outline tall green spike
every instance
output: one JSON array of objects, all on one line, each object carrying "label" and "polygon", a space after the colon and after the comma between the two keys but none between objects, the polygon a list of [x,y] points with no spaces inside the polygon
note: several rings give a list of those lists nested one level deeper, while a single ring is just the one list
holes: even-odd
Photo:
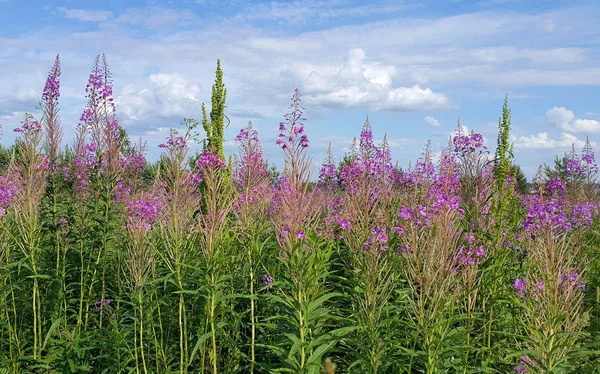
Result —
[{"label": "tall green spike", "polygon": [[503,190],[510,173],[513,156],[513,150],[509,140],[510,133],[511,117],[510,109],[508,103],[508,94],[507,94],[504,101],[502,115],[498,123],[498,134],[497,147],[495,156],[496,162],[494,172],[497,190]]},{"label": "tall green spike", "polygon": [[211,110],[210,115],[207,115],[207,110],[204,102],[202,105],[202,112],[203,116],[202,125],[207,135],[207,141],[204,145],[204,149],[217,153],[224,160],[225,160],[223,147],[224,137],[226,97],[227,92],[223,83],[223,74],[221,67],[220,60],[217,60],[217,65],[215,82],[212,87],[211,104]]}]

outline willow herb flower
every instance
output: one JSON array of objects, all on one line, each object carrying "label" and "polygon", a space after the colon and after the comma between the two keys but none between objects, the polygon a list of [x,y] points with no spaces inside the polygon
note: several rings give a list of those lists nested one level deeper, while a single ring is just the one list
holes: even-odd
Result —
[{"label": "willow herb flower", "polygon": [[514,283],[513,287],[515,291],[515,295],[520,297],[524,299],[528,299],[527,298],[525,294],[527,290],[528,284],[527,286],[527,281],[524,279],[516,279]]}]

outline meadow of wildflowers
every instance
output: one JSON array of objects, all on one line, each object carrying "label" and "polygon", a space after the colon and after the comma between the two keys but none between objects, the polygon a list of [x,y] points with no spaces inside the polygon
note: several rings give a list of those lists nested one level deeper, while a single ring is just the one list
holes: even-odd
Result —
[{"label": "meadow of wildflowers", "polygon": [[[190,142],[200,137],[195,120],[185,119],[183,129],[173,130],[161,146],[162,156],[155,163],[145,161],[145,144],[132,144],[118,122],[118,109],[113,101],[111,76],[105,56],[97,57],[86,87],[87,105],[83,108],[75,139],[64,143],[59,111],[61,70],[58,56],[43,89],[39,120],[27,114],[14,144],[1,149],[8,160],[0,173],[0,373],[581,373],[600,373],[600,246],[598,209],[597,166],[589,141],[582,151],[575,149],[553,168],[541,170],[525,193],[519,188],[509,140],[510,112],[505,101],[496,152],[487,149],[480,134],[463,132],[460,125],[439,158],[434,159],[429,144],[414,165],[403,169],[394,163],[386,140],[376,145],[368,118],[349,152],[337,160],[330,150],[322,165],[315,168],[308,154],[310,125],[305,123],[300,92],[296,89],[284,121],[273,129],[286,164],[278,177],[268,170],[257,131],[250,124],[237,134],[238,153],[226,161],[216,135],[200,154],[190,154]],[[225,92],[219,77],[220,110],[224,107]],[[220,119],[211,113],[211,124]]]}]

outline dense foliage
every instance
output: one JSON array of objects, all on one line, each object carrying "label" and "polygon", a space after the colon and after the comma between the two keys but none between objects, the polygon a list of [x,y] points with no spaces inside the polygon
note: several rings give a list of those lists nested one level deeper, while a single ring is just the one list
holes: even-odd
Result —
[{"label": "dense foliage", "polygon": [[339,165],[330,151],[318,174],[313,176],[299,90],[295,91],[289,112],[280,124],[276,144],[283,151],[285,166],[281,173],[267,166],[256,130],[250,124],[236,136],[240,152],[226,165],[222,152],[225,93],[219,64],[210,119],[203,120],[210,144],[198,155],[190,155],[188,142],[199,138],[197,122],[186,118],[183,131],[172,130],[156,163],[146,162],[144,144],[131,144],[117,121],[110,74],[104,55],[96,59],[86,89],[88,102],[80,118],[76,139],[64,149],[58,107],[61,70],[58,57],[43,90],[40,121],[27,114],[15,144],[0,151],[0,372],[15,373],[271,373],[599,373],[600,289],[598,196],[595,180],[597,168],[589,142],[580,154],[574,150],[552,170],[538,173],[530,190],[514,161],[509,141],[510,115],[507,100],[499,124],[498,147],[493,157],[479,133],[464,133],[460,124],[437,161],[428,146],[412,168],[395,168],[386,139],[376,145],[369,120]]}]

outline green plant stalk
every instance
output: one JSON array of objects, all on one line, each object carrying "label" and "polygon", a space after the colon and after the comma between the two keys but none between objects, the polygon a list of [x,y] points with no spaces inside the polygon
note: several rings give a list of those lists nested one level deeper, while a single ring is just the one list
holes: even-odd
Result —
[{"label": "green plant stalk", "polygon": [[[116,268],[116,288],[116,304],[115,308],[113,312],[117,317],[121,315],[121,302],[124,298],[128,291],[123,289],[123,282],[122,278],[125,273],[125,269],[123,268],[122,253],[121,249],[115,246],[114,252],[116,256],[116,264],[114,265]],[[117,349],[117,359],[119,363],[119,366],[121,366],[121,359],[120,350]],[[118,326],[114,329],[118,330]],[[116,324],[112,325],[115,326]]]},{"label": "green plant stalk", "polygon": [[[97,272],[97,268],[100,263],[101,257],[102,257],[102,253],[101,249],[98,249],[98,253],[96,258],[93,272],[89,284],[87,294],[87,301],[88,305],[86,305],[85,318],[84,329],[87,330],[89,318],[89,304],[92,297],[94,284],[95,284]],[[88,273],[91,266],[92,257],[90,253],[88,264]]]},{"label": "green plant stalk", "polygon": [[164,346],[164,331],[162,318],[160,306],[160,302],[157,306],[158,319],[159,323],[160,333],[160,348],[162,360],[165,367],[167,367],[167,359]]},{"label": "green plant stalk", "polygon": [[375,321],[376,317],[375,315],[376,313],[375,309],[377,304],[373,297],[369,302],[369,320],[368,327],[369,331],[370,349],[369,360],[370,358],[370,369],[373,374],[376,374],[378,370],[379,361],[379,356],[377,346],[377,322]]},{"label": "green plant stalk", "polygon": [[[102,267],[102,277],[101,300],[104,300],[106,296],[106,270],[107,264],[108,242],[109,233],[108,230],[109,224],[110,208],[109,203],[112,199],[111,198],[111,189],[106,185],[104,200],[105,204],[104,215],[104,222],[102,236],[102,258],[103,262]],[[99,320],[99,327],[102,328],[103,322],[102,313],[100,313]]]},{"label": "green plant stalk", "polygon": [[[164,358],[163,352],[162,337],[162,318],[160,310],[160,303],[158,302],[156,303],[157,307],[158,320],[161,336],[160,342],[157,334],[156,327],[155,323],[151,324],[152,330],[153,339],[153,343],[155,348],[155,363],[156,373],[160,372],[160,360],[162,356]],[[151,303],[154,299],[159,300],[159,296],[156,291],[156,288],[153,288],[149,295]],[[156,265],[154,262],[152,265],[152,279],[156,279]],[[166,365],[166,359],[165,361],[165,367]]]},{"label": "green plant stalk", "polygon": [[[67,330],[67,311],[68,309],[66,297],[66,249],[61,248],[60,235],[60,230],[57,229],[55,233],[56,267],[56,276],[60,281],[60,291],[58,297],[58,303],[59,307],[58,314],[59,319],[63,315],[64,319],[63,324],[64,322],[63,328]],[[52,184],[52,217],[54,221],[55,227],[58,227],[58,195],[56,191],[56,174],[53,174],[52,178],[50,179]]]},{"label": "green plant stalk", "polygon": [[179,263],[177,263],[176,268],[179,290],[179,304],[178,309],[179,329],[180,363],[180,373],[187,373],[187,326],[185,306],[183,294],[183,284],[181,276],[181,271]]},{"label": "green plant stalk", "polygon": [[432,345],[431,338],[429,332],[429,324],[423,319],[423,338],[425,345],[425,350],[427,354],[427,364],[426,366],[428,374],[435,374],[437,367],[432,351]]},{"label": "green plant stalk", "polygon": [[[494,309],[494,305],[492,302],[489,306],[488,320],[486,325],[486,342],[488,354],[491,354],[492,346],[492,337]],[[498,279],[498,268],[503,268],[503,266],[499,267],[495,266],[492,273],[493,278],[493,282],[491,295],[496,295],[498,291],[499,284]],[[502,262],[504,262],[504,258],[501,258]],[[499,243],[499,236],[497,241]],[[485,308],[485,302],[484,305]]]},{"label": "green plant stalk", "polygon": [[464,374],[468,373],[467,372],[467,369],[469,365],[470,346],[471,342],[470,336],[472,329],[472,323],[471,316],[472,312],[471,301],[471,293],[469,290],[469,294],[467,302],[468,302],[467,306],[466,337],[467,346],[465,350],[465,359]]},{"label": "green plant stalk", "polygon": [[32,303],[33,319],[34,341],[33,359],[36,360],[38,359],[38,341],[41,341],[41,337],[38,337],[38,326],[40,323],[38,316],[38,287],[37,274],[34,269],[34,280],[32,292]]},{"label": "green plant stalk", "polygon": [[304,373],[305,369],[306,354],[305,350],[306,344],[306,322],[304,316],[302,312],[303,298],[303,293],[300,287],[298,291],[298,304],[299,308],[297,312],[299,317],[299,331],[301,346],[300,359],[300,367],[301,373]]},{"label": "green plant stalk", "polygon": [[159,362],[160,355],[159,354],[159,345],[158,338],[156,333],[156,329],[154,324],[151,325],[152,331],[153,340],[155,359],[154,358],[155,364],[155,368],[156,372],[160,372],[159,367],[160,367]]},{"label": "green plant stalk", "polygon": [[[100,252],[98,249],[98,254],[95,263],[93,274],[91,270],[93,261],[93,254],[90,249],[89,254],[87,257],[87,263],[84,259],[84,250],[86,246],[84,241],[80,241],[80,254],[81,268],[86,270],[81,275],[79,315],[78,320],[78,325],[80,329],[87,330],[89,313],[89,301],[91,297],[97,269],[97,265],[100,261]],[[81,222],[85,222],[85,213],[82,211]],[[88,290],[86,293],[86,285],[89,280]],[[92,273],[91,280],[90,277],[90,273]],[[84,308],[85,310],[85,317],[84,314]]]},{"label": "green plant stalk", "polygon": [[78,321],[77,326],[80,333],[83,325],[83,307],[85,295],[85,279],[89,269],[88,267],[84,272],[84,255],[82,241],[80,241],[80,245],[79,249],[81,269],[80,276],[80,295],[79,302]]},{"label": "green plant stalk", "polygon": [[[368,263],[366,265],[367,271],[364,278],[366,295],[365,299],[368,318],[368,322],[369,350],[369,368],[371,373],[376,374],[381,363],[379,337],[379,324],[382,316],[378,316],[378,311],[384,307],[385,301],[379,302],[379,298],[384,290],[379,287],[379,276],[384,270],[380,265],[379,258],[375,256],[371,258],[365,258]],[[381,287],[388,287],[388,283],[382,282]]]},{"label": "green plant stalk", "polygon": [[[17,357],[20,355],[21,351],[21,345],[18,334],[17,321],[17,311],[14,291],[15,290],[11,289],[11,300],[13,309],[14,319],[15,320],[14,324],[14,328],[15,340],[17,352]],[[19,374],[19,365],[18,360],[14,360],[13,365],[14,374],[15,373]],[[10,282],[10,277],[9,280]]]},{"label": "green plant stalk", "polygon": [[[30,220],[28,223],[28,231],[25,238],[26,246],[30,249],[28,254],[33,275],[32,300],[34,342],[33,359],[36,360],[41,358],[41,349],[42,339],[40,297],[37,262],[36,223]],[[29,208],[33,209],[30,202],[29,203]]]},{"label": "green plant stalk", "polygon": [[254,279],[253,256],[250,250],[248,253],[248,258],[250,269],[249,275],[250,281],[250,307],[251,329],[251,354],[250,373],[253,374],[256,360],[255,357],[255,342],[256,336],[255,313],[255,302],[254,283]]},{"label": "green plant stalk", "polygon": [[[10,291],[11,299],[12,311],[14,318],[14,326],[11,326],[10,320],[11,321],[9,308],[6,308],[7,322],[9,330],[9,334],[14,334],[14,343],[17,346],[13,348],[13,341],[11,337],[9,344],[12,356],[14,350],[16,349],[15,357],[19,357],[21,352],[21,345],[20,340],[18,334],[18,327],[17,322],[18,318],[15,294],[14,290],[11,286],[11,293]],[[12,359],[13,373],[19,373],[19,365],[18,360]],[[6,261],[7,270],[10,263],[10,246],[7,246]],[[5,279],[5,285],[11,284],[12,280],[11,273],[7,271],[7,276]],[[16,239],[7,228],[3,225],[2,227],[7,235],[14,240]],[[4,299],[6,300],[6,295]]]},{"label": "green plant stalk", "polygon": [[61,300],[63,305],[64,323],[64,328],[67,329],[68,315],[67,317],[68,309],[68,305],[66,296],[67,292],[66,277],[66,254],[67,248],[62,249],[62,256],[63,258],[61,262],[61,278],[62,296]]},{"label": "green plant stalk", "polygon": [[[12,341],[13,341],[13,337],[12,324],[10,316],[10,312],[8,307],[6,292],[3,292],[2,296],[2,303],[6,306],[4,310],[5,317],[6,319],[6,323],[8,327],[8,339],[9,355],[12,363],[15,360],[14,349]],[[9,277],[3,278],[3,289],[5,289],[9,283]]]},{"label": "green plant stalk", "polygon": [[[62,250],[60,244],[60,231],[57,229],[55,233],[55,237],[56,263],[56,276],[61,282],[60,286],[60,290],[58,297],[58,302],[59,308],[58,312],[59,318],[62,313],[61,308],[65,307],[64,314],[64,327],[65,329],[67,324],[66,313],[66,300],[64,280],[63,273],[64,275],[64,263],[61,268],[61,260]],[[57,214],[58,216],[57,203],[58,205],[57,195],[55,189],[55,177],[51,178],[52,186],[52,217],[54,221],[55,227],[58,227]]]},{"label": "green plant stalk", "polygon": [[142,287],[139,287],[137,294],[138,298],[139,314],[139,336],[140,344],[141,358],[144,371],[145,374],[148,373],[144,351],[143,334],[144,313],[143,304],[143,292]]},{"label": "green plant stalk", "polygon": [[217,345],[216,336],[215,321],[216,299],[216,294],[215,273],[214,268],[211,274],[211,294],[210,313],[209,315],[211,332],[212,350],[212,354],[211,358],[213,369],[213,373],[215,374],[218,372],[217,365],[218,361],[217,352]]},{"label": "green plant stalk", "polygon": [[[34,338],[33,355],[33,359],[37,360],[41,354],[41,335],[41,309],[39,305],[40,301],[39,294],[39,289],[37,265],[37,234],[37,221],[30,218],[26,223],[26,228],[23,237],[24,243],[20,244],[23,252],[29,260],[31,267],[33,282],[31,295],[33,319],[33,332]],[[29,198],[27,207],[29,212],[33,212],[34,208]]]},{"label": "green plant stalk", "polygon": [[554,357],[552,353],[553,351],[554,341],[555,337],[553,328],[551,328],[549,332],[550,338],[548,342],[547,343],[547,347],[545,352],[544,352],[546,357],[545,358],[547,368],[549,372],[553,372],[554,370],[554,361],[553,359]]},{"label": "green plant stalk", "polygon": [[[133,333],[134,341],[134,349],[132,354],[135,358],[135,364],[136,362],[135,369],[137,374],[141,373],[140,372],[140,368],[138,350],[138,323],[134,321],[134,335]],[[136,309],[135,314],[137,318],[139,314],[140,313]]]}]

